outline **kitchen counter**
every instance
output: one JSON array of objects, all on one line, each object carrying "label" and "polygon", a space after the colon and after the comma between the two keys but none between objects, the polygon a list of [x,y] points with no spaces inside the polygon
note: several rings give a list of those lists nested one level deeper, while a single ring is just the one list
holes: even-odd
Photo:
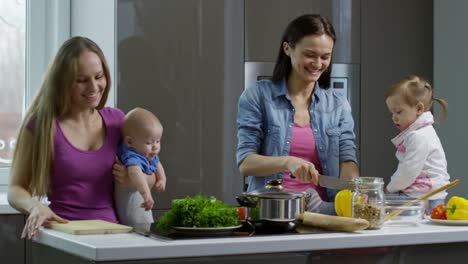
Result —
[{"label": "kitchen counter", "polygon": [[159,238],[149,238],[135,233],[96,235],[72,235],[49,229],[42,229],[33,241],[40,245],[50,247],[93,262],[108,261],[117,261],[145,259],[165,259],[191,257],[207,257],[233,255],[260,254],[287,252],[306,252],[355,248],[386,247],[412,245],[453,243],[468,242],[468,226],[445,226],[424,222],[414,226],[385,226],[379,230],[367,230],[351,233],[325,233],[257,236],[247,237],[209,238],[175,240]]}]

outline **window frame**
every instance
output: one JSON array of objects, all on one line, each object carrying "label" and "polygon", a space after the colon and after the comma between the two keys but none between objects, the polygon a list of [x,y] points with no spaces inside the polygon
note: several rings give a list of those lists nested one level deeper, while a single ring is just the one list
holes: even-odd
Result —
[{"label": "window frame", "polygon": [[[116,87],[116,73],[117,67],[115,62],[116,54],[116,25],[117,0],[25,0],[26,4],[26,44],[25,95],[23,101],[23,113],[26,111],[36,93],[40,87],[44,73],[61,45],[64,41],[72,36],[79,35],[89,37],[95,41],[102,49],[107,60],[111,72],[112,80],[112,85],[106,105],[113,107],[116,105],[116,98],[117,94]],[[0,168],[0,193],[4,190],[8,184],[10,172],[10,167],[5,168]],[[101,26],[96,27],[97,24]]]},{"label": "window frame", "polygon": [[[26,61],[25,66],[25,75],[24,94],[22,110],[24,114],[32,101],[41,84],[43,76],[49,63],[59,47],[64,40],[70,37],[70,0],[25,0],[26,10],[25,19],[26,17],[25,56]],[[0,170],[0,191],[5,188],[9,183],[10,167],[2,167]]]}]

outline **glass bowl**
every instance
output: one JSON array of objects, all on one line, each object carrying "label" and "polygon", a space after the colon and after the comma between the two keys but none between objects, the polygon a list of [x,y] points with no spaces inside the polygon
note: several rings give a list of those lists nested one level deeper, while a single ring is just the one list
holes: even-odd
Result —
[{"label": "glass bowl", "polygon": [[386,225],[400,226],[417,225],[423,218],[426,205],[426,200],[419,201],[410,205],[404,205],[414,199],[407,197],[409,198],[387,199],[385,201],[385,216],[387,217],[395,211],[399,211],[399,214],[385,221]]}]

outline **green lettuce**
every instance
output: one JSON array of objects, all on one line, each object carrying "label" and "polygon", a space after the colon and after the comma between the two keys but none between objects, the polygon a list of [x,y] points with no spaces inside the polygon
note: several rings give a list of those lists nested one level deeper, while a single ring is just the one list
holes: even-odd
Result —
[{"label": "green lettuce", "polygon": [[193,197],[188,197],[181,199],[177,199],[173,200],[171,209],[164,214],[156,225],[156,229],[162,231],[168,231],[170,228],[175,226],[180,227],[222,227],[235,226],[241,224],[237,212],[237,207],[233,207],[226,204],[212,196],[197,195]]}]

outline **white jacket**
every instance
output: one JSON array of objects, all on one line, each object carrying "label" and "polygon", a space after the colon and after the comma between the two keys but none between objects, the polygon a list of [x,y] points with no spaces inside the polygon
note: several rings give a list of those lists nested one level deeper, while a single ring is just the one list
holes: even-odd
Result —
[{"label": "white jacket", "polygon": [[[431,112],[424,112],[416,121],[392,140],[392,142],[397,149],[396,156],[399,162],[396,172],[391,176],[391,180],[387,187],[387,191],[392,192],[402,191],[409,196],[413,197],[417,197],[442,186],[449,183],[450,176],[447,171],[447,163],[444,151],[439,138],[435,130],[432,125],[434,121]],[[431,197],[430,200],[443,199],[447,196],[447,192],[443,191]]]}]

